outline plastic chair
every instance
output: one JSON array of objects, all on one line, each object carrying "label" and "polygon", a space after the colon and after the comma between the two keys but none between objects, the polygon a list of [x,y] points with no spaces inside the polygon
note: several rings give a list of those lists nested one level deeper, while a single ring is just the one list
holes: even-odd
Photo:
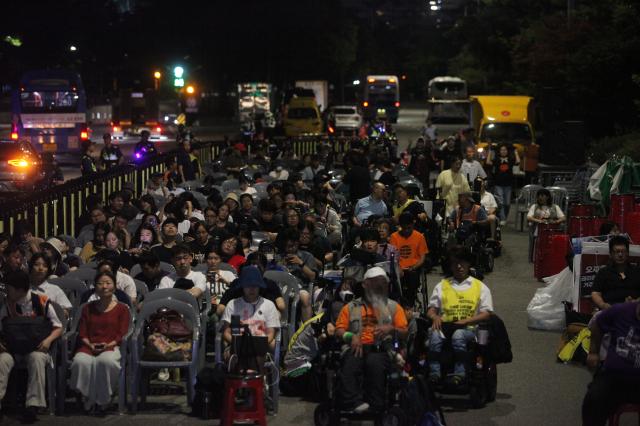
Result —
[{"label": "plastic chair", "polygon": [[146,296],[149,292],[149,290],[147,284],[143,281],[134,278],[134,282],[136,286],[137,298],[137,302],[139,303],[146,298]]},{"label": "plastic chair", "polygon": [[[79,314],[74,319],[68,331],[61,337],[61,351],[60,362],[58,366],[57,379],[57,411],[60,416],[64,414],[68,374],[77,348],[79,329],[79,324],[81,315]],[[122,303],[129,311],[129,323],[128,330],[122,340],[120,347],[120,355],[121,353],[120,366],[118,396],[118,405],[119,413],[124,414],[127,401],[127,391],[126,387],[127,381],[127,365],[132,365],[129,361],[130,354],[129,347],[129,341],[134,329],[134,315],[132,309],[127,305]],[[87,303],[80,306],[80,314]]]},{"label": "plastic chair", "polygon": [[208,270],[208,265],[205,263],[201,263],[192,268],[193,271],[200,272],[206,275],[206,273]]},{"label": "plastic chair", "polygon": [[98,262],[96,261],[90,261],[90,262],[80,265],[78,269],[91,269],[95,271],[96,267],[97,269]]},{"label": "plastic chair", "polygon": [[76,307],[80,305],[80,299],[83,293],[88,290],[88,288],[84,281],[73,277],[71,277],[67,274],[66,276],[54,278],[49,279],[48,282],[57,286],[61,288],[73,306]]},{"label": "plastic chair", "polygon": [[518,228],[517,227],[519,221],[520,225],[520,231],[522,232],[524,229],[524,220],[529,210],[530,206],[536,202],[537,191],[543,188],[541,185],[530,184],[523,187],[519,195],[515,200],[516,214],[514,217],[514,227]]},{"label": "plastic chair", "polygon": [[[228,376],[225,380],[224,393],[224,401],[222,407],[221,426],[232,426],[237,422],[251,421],[253,423],[257,422],[260,426],[267,426],[266,417],[266,412],[264,404],[264,383],[262,375],[249,375],[247,376],[239,375]],[[245,390],[251,392],[253,397],[251,407],[236,408],[236,395],[239,390]]]},{"label": "plastic chair", "polygon": [[[132,388],[132,412],[137,413],[139,393],[145,401],[147,383],[141,383],[143,370],[148,369],[171,368],[184,368],[188,369],[187,382],[187,401],[191,406],[195,393],[195,384],[199,361],[199,337],[201,333],[200,318],[191,305],[179,300],[170,298],[162,300],[146,300],[139,314],[131,341],[131,360],[134,371],[134,382]],[[141,359],[145,342],[144,331],[148,318],[162,308],[172,309],[178,312],[191,323],[193,329],[192,338],[192,356],[190,361],[146,361]],[[150,291],[149,295],[155,293]]]},{"label": "plastic chair", "polygon": [[71,278],[79,280],[85,282],[89,287],[93,286],[94,281],[96,274],[96,270],[88,268],[80,268],[70,272],[65,275],[64,278]]},{"label": "plastic chair", "polygon": [[[169,263],[160,261],[160,269],[165,272],[172,273],[176,272],[174,266]],[[130,276],[133,277],[137,276],[138,274],[142,272],[142,270],[140,264],[137,264],[133,265],[129,273]]]},{"label": "plastic chair", "polygon": [[238,273],[238,272],[234,267],[229,264],[224,262],[220,262],[219,267],[220,270],[228,271],[234,273],[232,274],[237,275]]},{"label": "plastic chair", "polygon": [[126,227],[128,232],[132,235],[134,235],[137,230],[142,223],[142,219],[134,219],[128,222]]},{"label": "plastic chair", "polygon": [[239,189],[239,183],[237,179],[229,179],[231,180],[226,180],[222,182],[221,189],[223,193],[226,193]]},{"label": "plastic chair", "polygon": [[300,281],[295,277],[287,272],[279,271],[265,271],[264,278],[271,280],[277,283],[281,289],[287,312],[282,316],[286,319],[281,321],[281,329],[286,330],[283,340],[285,347],[287,347],[290,339],[295,334],[297,321],[297,306],[299,302],[299,294],[302,287]]},{"label": "plastic chair", "polygon": [[640,404],[627,403],[619,406],[614,413],[609,416],[608,423],[609,426],[618,426],[620,421],[621,416],[625,413],[638,413],[638,424],[640,424]]}]

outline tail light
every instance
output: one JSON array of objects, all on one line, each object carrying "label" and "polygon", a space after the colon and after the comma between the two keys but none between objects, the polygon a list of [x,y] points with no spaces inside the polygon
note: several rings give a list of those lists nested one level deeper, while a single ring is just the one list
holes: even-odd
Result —
[{"label": "tail light", "polygon": [[365,107],[365,108],[369,106],[369,102],[365,101],[363,103],[363,107]]},{"label": "tail light", "polygon": [[120,127],[117,126],[113,126],[112,129],[113,132],[115,133],[120,131]]},{"label": "tail light", "polygon": [[400,102],[395,102],[395,104],[394,104],[396,108],[399,108],[400,106]]},{"label": "tail light", "polygon": [[18,140],[19,136],[17,132],[12,132],[11,135],[11,139],[14,140]]},{"label": "tail light", "polygon": [[157,133],[161,133],[162,132],[162,128],[159,126],[155,128],[155,130]]},{"label": "tail light", "polygon": [[23,159],[10,159],[12,160],[8,160],[8,164],[14,166],[14,167],[25,168],[29,166],[29,162],[27,160]]},{"label": "tail light", "polygon": [[329,133],[333,134],[335,131],[335,129],[331,126],[329,126],[328,129]]},{"label": "tail light", "polygon": [[82,140],[88,140],[89,137],[88,132],[87,130],[82,130],[80,134],[81,141]]}]

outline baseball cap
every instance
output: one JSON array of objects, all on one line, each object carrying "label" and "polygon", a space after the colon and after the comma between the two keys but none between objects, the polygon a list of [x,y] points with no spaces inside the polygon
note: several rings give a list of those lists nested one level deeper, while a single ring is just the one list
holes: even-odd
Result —
[{"label": "baseball cap", "polygon": [[389,282],[389,279],[384,269],[380,267],[376,266],[369,269],[365,273],[363,278],[364,280],[372,278],[380,277],[384,278],[386,282]]}]

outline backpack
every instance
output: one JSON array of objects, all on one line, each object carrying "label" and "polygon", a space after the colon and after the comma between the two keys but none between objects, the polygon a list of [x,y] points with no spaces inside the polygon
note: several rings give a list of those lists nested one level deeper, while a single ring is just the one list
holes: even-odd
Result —
[{"label": "backpack", "polygon": [[422,374],[418,374],[408,381],[408,382],[401,392],[400,403],[400,407],[406,416],[407,424],[421,426],[441,426],[446,425],[443,413],[434,392],[429,386],[425,378]]},{"label": "backpack", "polygon": [[2,321],[2,328],[8,351],[12,354],[25,355],[30,353],[36,350],[42,341],[50,335],[53,329],[53,325],[46,315],[50,303],[48,300],[43,307],[40,298],[38,294],[31,292],[31,300],[34,312],[36,313],[36,317],[5,317]]},{"label": "backpack", "polygon": [[205,420],[220,418],[221,410],[224,397],[223,395],[226,375],[224,369],[220,366],[214,367],[205,367],[198,374],[196,379],[194,400],[192,406],[192,415]]}]

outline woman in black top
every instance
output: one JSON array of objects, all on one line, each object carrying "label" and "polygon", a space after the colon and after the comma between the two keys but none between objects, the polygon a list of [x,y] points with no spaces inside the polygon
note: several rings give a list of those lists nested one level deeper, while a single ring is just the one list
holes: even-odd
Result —
[{"label": "woman in black top", "polygon": [[189,244],[193,254],[193,266],[206,262],[206,256],[214,245],[214,240],[210,235],[204,222],[199,221],[193,226],[192,230],[194,239]]},{"label": "woman in black top", "polygon": [[491,166],[494,186],[494,194],[500,205],[500,210],[499,214],[501,225],[505,225],[509,214],[513,181],[513,167],[520,164],[520,160],[516,149],[510,150],[508,144],[500,144],[495,152],[492,150],[487,161],[487,165]]}]

